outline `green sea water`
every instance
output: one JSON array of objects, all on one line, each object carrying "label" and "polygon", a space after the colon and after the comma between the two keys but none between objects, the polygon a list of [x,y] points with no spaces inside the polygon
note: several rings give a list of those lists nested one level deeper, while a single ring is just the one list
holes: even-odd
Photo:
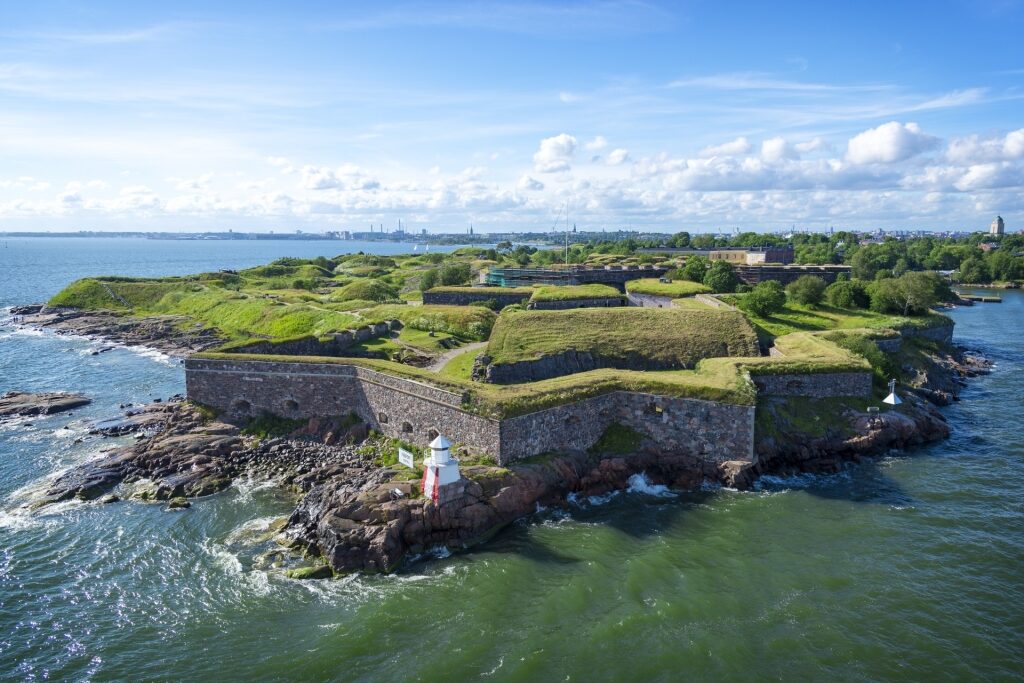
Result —
[{"label": "green sea water", "polygon": [[[996,360],[996,372],[973,381],[958,403],[944,410],[954,430],[952,439],[907,453],[893,454],[831,476],[760,480],[757,492],[710,490],[680,494],[650,489],[577,502],[565,510],[542,510],[467,553],[418,559],[396,574],[301,583],[253,566],[271,544],[258,539],[271,520],[290,511],[294,501],[271,486],[245,481],[180,513],[141,503],[67,504],[39,514],[20,507],[53,474],[110,446],[110,440],[77,443],[84,418],[112,414],[118,404],[181,391],[181,365],[157,355],[122,349],[92,357],[90,340],[31,334],[0,326],[0,388],[82,390],[96,402],[73,415],[17,422],[0,428],[0,678],[14,680],[663,681],[696,680],[1019,681],[1024,668],[1024,452],[1020,415],[1024,414],[1024,295],[1007,291],[1004,303],[955,310],[957,339]],[[64,283],[42,279],[0,300],[3,306],[40,299]],[[223,267],[249,265],[234,254],[223,252]],[[78,276],[87,263],[66,267],[59,277]],[[182,257],[178,272],[205,270]],[[159,252],[146,268],[161,268]]]}]

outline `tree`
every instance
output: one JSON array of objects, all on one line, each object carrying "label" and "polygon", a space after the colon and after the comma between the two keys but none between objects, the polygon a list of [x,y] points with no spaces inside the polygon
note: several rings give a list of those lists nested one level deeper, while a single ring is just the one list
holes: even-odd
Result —
[{"label": "tree", "polygon": [[768,280],[757,284],[742,300],[739,306],[744,310],[761,317],[766,317],[782,309],[786,302],[786,295],[780,282],[773,280]]},{"label": "tree", "polygon": [[796,279],[787,286],[786,291],[796,302],[806,305],[812,306],[816,306],[823,301],[826,284],[822,278],[811,275],[805,275]]},{"label": "tree", "polygon": [[466,284],[472,276],[472,272],[469,264],[463,263],[447,263],[440,270],[440,276],[441,284],[446,286]]},{"label": "tree", "polygon": [[893,313],[903,315],[916,315],[923,314],[938,301],[949,296],[949,288],[941,278],[934,274],[919,272],[910,272],[898,278],[883,278],[868,285],[868,292],[871,298],[870,309],[881,313]]},{"label": "tree", "polygon": [[667,242],[667,245],[674,248],[685,248],[689,246],[691,237],[689,233],[684,231],[675,233]]},{"label": "tree", "polygon": [[702,256],[689,256],[686,260],[684,266],[681,270],[684,278],[693,282],[703,283],[708,267],[708,259]]},{"label": "tree", "polygon": [[512,242],[507,240],[499,242],[496,246],[496,249],[501,252],[508,252],[512,250],[513,246]]},{"label": "tree", "polygon": [[848,309],[859,308],[867,308],[870,304],[871,300],[862,282],[845,279],[836,281],[825,289],[825,297],[829,304],[836,307]]},{"label": "tree", "polygon": [[431,269],[424,272],[420,279],[419,286],[420,291],[426,291],[436,286],[437,286],[439,278],[437,269]]},{"label": "tree", "polygon": [[734,273],[731,265],[725,261],[716,261],[711,264],[704,276],[703,283],[717,293],[733,292],[738,281]]},{"label": "tree", "polygon": [[960,264],[959,273],[959,281],[966,283],[987,283],[990,279],[988,270],[985,266],[984,261],[979,257],[973,256],[966,259]]}]

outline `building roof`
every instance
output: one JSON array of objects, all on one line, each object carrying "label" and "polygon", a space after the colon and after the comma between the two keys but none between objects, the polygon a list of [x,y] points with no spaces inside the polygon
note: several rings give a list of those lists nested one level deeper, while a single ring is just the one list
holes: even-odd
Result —
[{"label": "building roof", "polygon": [[442,435],[438,435],[429,445],[429,448],[436,450],[442,450],[449,449],[451,445],[449,441]]}]

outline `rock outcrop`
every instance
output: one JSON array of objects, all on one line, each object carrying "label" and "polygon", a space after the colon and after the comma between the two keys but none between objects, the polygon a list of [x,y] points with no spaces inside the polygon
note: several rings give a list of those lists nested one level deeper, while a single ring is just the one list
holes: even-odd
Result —
[{"label": "rock outcrop", "polygon": [[193,352],[205,350],[225,342],[216,333],[198,323],[183,327],[189,320],[178,316],[134,317],[114,312],[84,310],[33,305],[12,308],[11,312],[15,323],[36,329],[44,329],[60,334],[72,334],[132,346],[145,346],[176,357],[181,357]]},{"label": "rock outcrop", "polygon": [[16,391],[12,391],[0,395],[0,419],[19,416],[49,415],[74,409],[91,403],[91,399],[79,394],[61,392],[41,393],[32,393]]}]

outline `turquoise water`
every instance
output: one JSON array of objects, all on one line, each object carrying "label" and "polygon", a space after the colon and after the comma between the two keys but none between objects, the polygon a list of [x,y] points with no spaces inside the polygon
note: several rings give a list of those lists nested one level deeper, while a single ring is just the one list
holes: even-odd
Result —
[{"label": "turquoise water", "polygon": [[[706,491],[675,496],[626,493],[536,515],[471,552],[416,562],[396,575],[300,583],[253,566],[267,546],[253,541],[270,520],[291,510],[292,501],[273,488],[244,483],[176,514],[145,504],[71,504],[31,515],[18,507],[46,478],[112,444],[110,440],[73,443],[81,434],[80,419],[113,413],[118,404],[182,391],[181,366],[155,354],[119,350],[92,357],[88,340],[21,333],[0,325],[0,388],[80,390],[97,400],[74,414],[0,426],[0,678],[94,680],[467,680],[510,681],[731,680],[1018,680],[1024,668],[1024,439],[1021,435],[1024,295],[1007,291],[1004,303],[956,310],[957,337],[998,361],[995,374],[975,380],[947,414],[955,429],[953,439],[851,468],[836,476],[762,481],[760,492]],[[107,243],[86,256],[81,239],[64,250],[42,239],[30,267],[0,249],[0,306],[41,300],[75,277],[96,273],[164,274],[253,265],[283,255],[333,255],[338,243],[256,244],[261,251],[239,254],[235,243],[203,244],[201,251],[172,254],[148,245]]]}]

